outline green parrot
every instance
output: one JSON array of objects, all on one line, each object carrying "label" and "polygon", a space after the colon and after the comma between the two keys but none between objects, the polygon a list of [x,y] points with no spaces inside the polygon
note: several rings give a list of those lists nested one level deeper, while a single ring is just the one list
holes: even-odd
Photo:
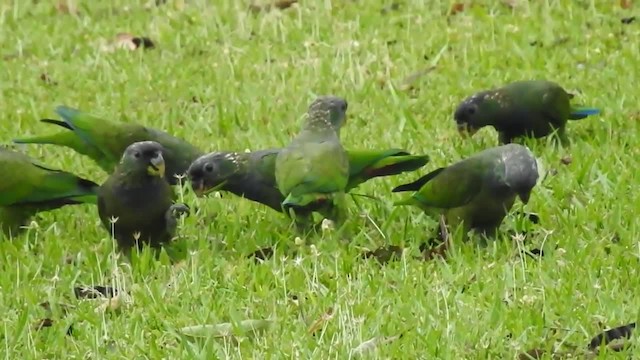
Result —
[{"label": "green parrot", "polygon": [[17,235],[23,226],[27,225],[32,216],[39,212],[56,209],[66,205],[87,203],[96,205],[98,185],[91,181],[76,176],[70,173],[49,168],[37,162],[26,155],[6,148],[0,148],[0,165],[3,170],[3,175],[0,179],[0,229],[3,234],[8,237]]},{"label": "green parrot", "polygon": [[90,157],[107,173],[112,173],[128,145],[141,141],[156,141],[164,147],[163,155],[167,166],[166,179],[172,185],[178,184],[178,180],[175,175],[180,175],[184,174],[191,162],[204,153],[185,141],[162,131],[136,124],[111,121],[101,119],[66,106],[57,106],[56,113],[64,120],[44,119],[39,121],[60,126],[67,130],[55,134],[15,139],[14,143],[29,144],[52,144],[68,147],[83,155]]},{"label": "green parrot", "polygon": [[568,120],[577,120],[600,113],[599,108],[573,107],[570,102],[574,95],[568,93],[559,85],[551,81],[535,80],[533,81],[520,81],[514,82],[500,88],[479,92],[467,98],[456,108],[454,116],[458,130],[462,136],[473,135],[476,131],[485,126],[492,126],[499,132],[499,144],[511,143],[514,138],[522,136],[544,137],[556,130],[559,137],[563,143],[567,142],[565,127]]},{"label": "green parrot", "polygon": [[346,113],[348,105],[345,99],[334,96],[322,96],[314,100],[308,109],[306,118],[301,131],[292,141],[289,145],[281,150],[276,157],[275,166],[275,178],[278,189],[285,198],[282,204],[283,210],[296,218],[296,223],[300,226],[309,222],[309,212],[317,212],[340,225],[346,220],[345,190],[349,180],[349,162],[347,154],[340,142],[340,130],[346,119]]},{"label": "green parrot", "polygon": [[531,191],[538,181],[539,175],[538,162],[529,149],[518,144],[509,144],[485,150],[450,166],[437,169],[422,177],[414,182],[396,187],[392,192],[416,191],[412,196],[397,202],[393,205],[414,205],[420,207],[426,213],[435,218],[443,213],[447,223],[453,231],[461,224],[465,236],[470,229],[489,236],[494,235],[503,220],[514,204],[517,195],[524,204],[528,203]]},{"label": "green parrot", "polygon": [[[215,152],[201,156],[192,163],[187,172],[193,188],[197,195],[202,196],[211,191],[216,190],[227,191],[250,200],[261,203],[281,213],[284,197],[277,188],[275,177],[275,159],[282,149],[271,149],[251,152]],[[383,176],[395,175],[408,171],[413,171],[425,165],[430,158],[426,155],[411,155],[405,151],[397,149],[388,149],[381,151],[366,150],[362,151],[347,151],[349,162],[349,178],[345,191],[347,192],[372,178]]]},{"label": "green parrot", "polygon": [[184,214],[189,216],[189,208],[183,204],[174,204],[175,195],[165,176],[165,164],[162,145],[153,141],[135,142],[127,147],[118,166],[101,187],[98,192],[98,210],[101,221],[106,230],[114,236],[120,249],[128,256],[132,248],[137,245],[139,249],[144,244],[148,244],[154,248],[158,248],[171,240],[175,233],[178,217]]}]

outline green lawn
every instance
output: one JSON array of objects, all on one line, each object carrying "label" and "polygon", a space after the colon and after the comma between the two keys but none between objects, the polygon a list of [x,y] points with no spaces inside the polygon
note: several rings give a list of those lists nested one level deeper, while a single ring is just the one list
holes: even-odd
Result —
[{"label": "green lawn", "polygon": [[[519,1],[513,10],[499,1],[482,1],[449,18],[449,1],[357,1],[306,0],[286,10],[255,14],[247,10],[247,2],[235,0],[169,2],[156,8],[139,1],[81,2],[75,15],[57,11],[55,1],[11,1],[0,2],[0,104],[5,117],[0,123],[1,139],[52,131],[36,120],[54,116],[55,105],[66,104],[105,118],[138,122],[169,131],[207,150],[241,150],[284,146],[299,129],[301,117],[314,96],[331,93],[349,100],[348,121],[341,134],[344,146],[355,149],[397,147],[431,155],[431,162],[418,172],[370,181],[355,191],[381,199],[350,198],[349,244],[330,232],[311,240],[315,246],[297,246],[287,218],[265,207],[227,194],[198,199],[189,191],[183,199],[195,210],[179,229],[189,257],[178,265],[149,260],[132,267],[116,257],[113,241],[100,225],[95,206],[71,206],[36,217],[31,229],[17,239],[1,241],[0,310],[3,314],[1,350],[7,358],[194,358],[345,359],[358,344],[374,337],[403,336],[370,354],[371,358],[511,359],[524,350],[573,344],[584,350],[591,337],[604,329],[635,321],[640,305],[640,247],[637,240],[639,128],[640,21],[622,25],[621,18],[637,15],[637,9],[621,9],[617,1]],[[603,114],[567,125],[572,146],[564,149],[542,140],[526,142],[551,173],[534,191],[526,210],[540,214],[540,224],[533,226],[512,215],[503,223],[504,237],[482,250],[469,243],[456,243],[448,259],[425,262],[413,258],[436,224],[415,208],[393,208],[392,203],[403,195],[389,193],[394,186],[498,143],[496,133],[488,127],[467,141],[458,136],[452,114],[457,103],[475,91],[533,77],[554,80],[576,95],[576,102],[603,109]],[[252,339],[191,341],[178,335],[184,326],[266,318],[276,319],[270,330]],[[66,149],[48,146],[20,147],[41,161],[102,183],[107,175],[90,160]],[[112,285],[130,292],[117,312],[101,311],[102,300],[76,300],[74,286]],[[146,51],[103,51],[119,31],[151,37],[157,48]],[[407,248],[404,258],[385,266],[359,258],[361,252],[389,243]],[[37,331],[34,324],[48,315],[38,304],[45,301],[75,305],[65,318],[54,308],[53,326]],[[261,265],[245,256],[264,246],[276,246],[276,256]],[[307,329],[331,307],[334,315],[312,336]],[[435,68],[408,86],[404,79],[435,64]],[[519,256],[521,249],[543,248],[544,257]],[[525,242],[512,239],[508,230],[527,230]],[[600,353],[601,359],[628,356]],[[64,335],[73,322],[73,336]]]}]

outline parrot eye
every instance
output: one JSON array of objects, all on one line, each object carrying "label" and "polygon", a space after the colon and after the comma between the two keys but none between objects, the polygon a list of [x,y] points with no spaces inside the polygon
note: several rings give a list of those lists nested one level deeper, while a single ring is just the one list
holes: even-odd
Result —
[{"label": "parrot eye", "polygon": [[476,107],[475,106],[471,106],[466,109],[466,111],[469,115],[473,115],[476,111]]},{"label": "parrot eye", "polygon": [[140,158],[141,156],[140,152],[137,151],[133,153],[133,156],[136,158]]},{"label": "parrot eye", "polygon": [[204,166],[204,170],[207,172],[213,172],[214,168],[213,164],[210,163],[206,163]]}]

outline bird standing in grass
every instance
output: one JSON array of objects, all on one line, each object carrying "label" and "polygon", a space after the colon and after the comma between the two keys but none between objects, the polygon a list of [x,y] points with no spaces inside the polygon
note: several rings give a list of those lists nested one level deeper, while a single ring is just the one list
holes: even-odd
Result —
[{"label": "bird standing in grass", "polygon": [[531,136],[537,138],[544,137],[557,130],[557,134],[562,142],[567,144],[568,140],[566,136],[565,127],[568,120],[579,120],[599,113],[600,109],[583,107],[574,107],[569,103],[573,96],[565,91],[560,85],[550,81],[535,80],[533,81],[517,81],[496,89],[479,92],[467,98],[456,108],[454,116],[459,132],[464,136],[473,134],[482,127],[492,126],[499,132],[499,142],[503,144],[512,142],[514,138],[522,136]]},{"label": "bird standing in grass", "polygon": [[517,195],[525,204],[529,201],[531,191],[539,179],[538,162],[529,149],[518,144],[509,144],[485,150],[447,167],[440,168],[422,177],[414,182],[396,187],[392,192],[417,191],[411,196],[394,204],[397,205],[416,205],[435,218],[444,213],[447,225],[454,231],[460,224],[465,235],[470,229],[489,236],[494,234],[514,204]]},{"label": "bird standing in grass", "polygon": [[39,212],[56,209],[66,205],[87,203],[96,205],[98,185],[91,181],[80,178],[70,173],[58,170],[50,169],[21,153],[4,148],[0,148],[0,166],[4,172],[0,180],[0,230],[6,236],[15,236],[20,232],[22,227],[26,225],[33,215]]},{"label": "bird standing in grass", "polygon": [[135,142],[127,147],[118,166],[101,187],[98,193],[98,209],[100,218],[103,225],[115,238],[119,247],[126,255],[130,254],[131,248],[145,244],[157,248],[171,240],[175,233],[178,218],[183,214],[189,215],[189,208],[183,204],[174,204],[175,195],[171,187],[165,178],[165,162],[163,156],[163,148],[159,143],[151,141]]},{"label": "bird standing in grass", "polygon": [[[189,168],[188,173],[192,187],[198,196],[202,196],[211,191],[217,190],[228,191],[236,195],[264,204],[281,213],[284,197],[277,188],[275,178],[275,160],[281,149],[271,149],[251,152],[215,152],[204,155],[194,161]],[[395,175],[408,171],[413,171],[425,165],[430,158],[426,155],[412,155],[403,150],[397,149],[380,150],[347,151],[349,162],[349,179],[345,190],[346,192],[375,177]]]},{"label": "bird standing in grass", "polygon": [[326,218],[335,222],[339,225],[343,223],[346,217],[345,190],[349,180],[349,162],[347,154],[340,142],[340,131],[346,119],[346,113],[348,105],[345,99],[334,96],[322,96],[315,99],[309,107],[301,132],[295,137],[289,145],[278,153],[275,163],[275,178],[278,189],[285,198],[282,204],[283,210],[296,218],[296,223],[300,226],[305,226],[309,224],[309,217],[313,211],[319,212]]},{"label": "bird standing in grass", "polygon": [[160,143],[164,148],[163,152],[166,165],[166,177],[168,182],[173,185],[178,183],[177,175],[183,175],[193,160],[203,154],[199,149],[185,141],[162,131],[136,124],[111,121],[101,119],[66,106],[58,106],[55,111],[63,120],[42,119],[41,122],[57,125],[67,130],[53,134],[15,139],[14,143],[45,144],[52,144],[67,147],[91,158],[107,173],[113,172],[126,148],[134,142],[147,141],[154,141]]}]

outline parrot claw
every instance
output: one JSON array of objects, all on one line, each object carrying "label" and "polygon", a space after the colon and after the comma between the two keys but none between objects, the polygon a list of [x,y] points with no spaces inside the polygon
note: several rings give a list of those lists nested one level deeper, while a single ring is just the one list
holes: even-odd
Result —
[{"label": "parrot claw", "polygon": [[190,209],[186,204],[178,203],[180,204],[175,204],[171,205],[168,211],[171,217],[176,218],[176,219],[184,215],[189,217],[190,213]]}]

